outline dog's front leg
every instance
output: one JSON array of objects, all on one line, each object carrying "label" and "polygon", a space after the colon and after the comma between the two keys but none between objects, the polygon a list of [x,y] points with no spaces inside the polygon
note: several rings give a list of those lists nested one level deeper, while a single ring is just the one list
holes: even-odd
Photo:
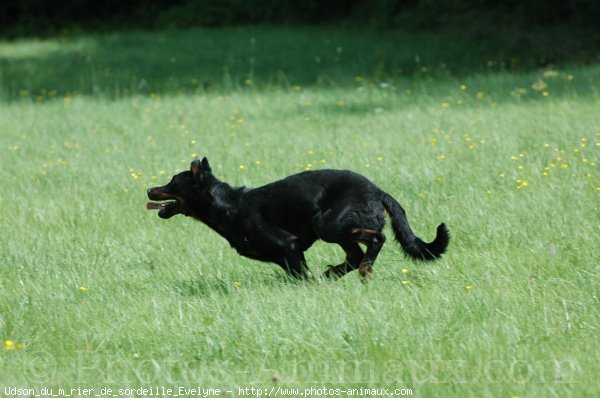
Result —
[{"label": "dog's front leg", "polygon": [[279,265],[291,276],[299,279],[314,280],[314,277],[310,271],[306,263],[305,257],[303,252],[295,250],[297,251],[288,251],[284,257],[283,261]]},{"label": "dog's front leg", "polygon": [[265,251],[269,253],[269,257],[274,259],[274,262],[283,268],[290,276],[300,279],[314,279],[314,278],[307,265],[301,245],[298,237],[278,227],[267,225],[261,225],[259,229],[261,236],[257,238],[261,243]]}]

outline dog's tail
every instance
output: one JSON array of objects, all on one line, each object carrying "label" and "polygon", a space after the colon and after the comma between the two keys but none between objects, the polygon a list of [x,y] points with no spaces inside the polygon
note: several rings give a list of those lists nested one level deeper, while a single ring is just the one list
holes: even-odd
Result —
[{"label": "dog's tail", "polygon": [[449,232],[444,223],[440,224],[437,228],[437,233],[435,239],[429,243],[425,242],[415,235],[410,227],[404,210],[398,202],[390,194],[385,193],[383,199],[383,205],[391,217],[393,230],[395,234],[396,240],[400,243],[404,253],[414,259],[427,260],[434,260],[440,257],[446,251],[449,241]]}]

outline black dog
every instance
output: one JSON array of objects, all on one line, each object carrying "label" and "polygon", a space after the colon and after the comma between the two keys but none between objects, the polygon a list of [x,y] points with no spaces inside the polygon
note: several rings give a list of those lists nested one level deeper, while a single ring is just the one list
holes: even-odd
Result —
[{"label": "black dog", "polygon": [[[167,202],[149,202],[146,209],[158,209],[160,218],[167,219],[179,213],[192,217],[204,223],[224,237],[241,255],[258,260],[276,263],[294,277],[307,278],[311,276],[304,257],[304,252],[318,239],[339,244],[346,253],[345,262],[331,267],[324,273],[326,277],[338,278],[357,268],[361,276],[371,276],[373,264],[386,239],[382,231],[387,213],[391,216],[393,230],[405,253],[414,259],[433,260],[440,257],[448,247],[449,233],[444,224],[438,225],[436,238],[430,243],[424,242],[414,234],[409,225],[403,209],[397,201],[363,176],[350,171],[330,170],[309,171],[300,173],[255,189],[235,188],[217,179],[212,173],[209,162],[205,159],[192,161],[190,170],[176,174],[167,185],[148,189],[147,193],[150,200]],[[359,243],[366,245],[366,253],[360,248]]]}]

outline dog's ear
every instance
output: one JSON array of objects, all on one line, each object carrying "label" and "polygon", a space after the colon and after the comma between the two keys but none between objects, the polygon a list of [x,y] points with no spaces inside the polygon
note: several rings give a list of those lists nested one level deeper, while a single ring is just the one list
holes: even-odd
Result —
[{"label": "dog's ear", "polygon": [[205,172],[210,172],[212,171],[206,157],[204,157],[201,162],[199,159],[196,159],[191,162],[190,169],[190,170],[196,178],[197,177],[202,173]]},{"label": "dog's ear", "polygon": [[201,161],[198,159],[196,159],[192,161],[190,167],[190,171],[192,172],[195,177],[199,176],[202,170],[202,168]]},{"label": "dog's ear", "polygon": [[202,165],[202,169],[207,172],[211,172],[212,171],[207,158],[205,156],[202,160],[201,165]]}]

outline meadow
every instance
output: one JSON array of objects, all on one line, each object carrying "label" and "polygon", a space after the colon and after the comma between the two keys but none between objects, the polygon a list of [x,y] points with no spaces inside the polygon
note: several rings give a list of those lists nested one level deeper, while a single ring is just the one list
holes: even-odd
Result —
[{"label": "meadow", "polygon": [[[600,67],[595,63],[551,62],[532,49],[463,36],[323,28],[248,28],[122,33],[0,41],[0,200],[2,204],[0,262],[0,396],[22,389],[111,389],[116,396],[170,396],[162,391],[127,391],[118,389],[200,387],[230,390],[232,397],[253,386],[255,396],[269,394],[272,388],[385,388],[421,397],[590,397],[600,395],[600,271],[599,240]],[[362,284],[355,272],[335,282],[290,282],[277,266],[242,258],[208,227],[181,216],[165,221],[145,209],[147,186],[162,185],[200,156],[207,156],[217,176],[235,186],[256,187],[299,171],[323,168],[352,169],[368,177],[403,204],[414,232],[430,241],[439,222],[446,222],[452,235],[448,253],[436,263],[413,263],[404,257],[390,230],[371,281]],[[306,255],[315,275],[344,258],[340,248],[319,242]]]}]

